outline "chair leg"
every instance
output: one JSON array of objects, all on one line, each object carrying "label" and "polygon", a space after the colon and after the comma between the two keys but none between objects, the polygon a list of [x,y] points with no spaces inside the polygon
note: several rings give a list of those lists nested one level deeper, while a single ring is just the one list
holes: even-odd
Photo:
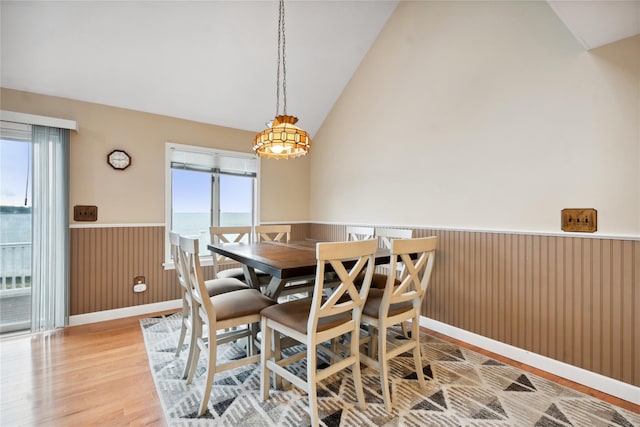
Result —
[{"label": "chair leg", "polygon": [[407,328],[406,322],[402,321],[404,322],[401,322],[401,326],[404,337],[408,339],[410,338],[408,329]]},{"label": "chair leg", "polygon": [[[272,356],[276,362],[280,361],[282,359],[281,336],[280,332],[272,330],[273,345],[273,351]],[[274,388],[278,390],[286,390],[290,389],[291,384],[281,376],[274,372],[273,374]]]},{"label": "chair leg", "polygon": [[191,328],[192,333],[191,334],[190,341],[187,358],[182,376],[183,379],[187,379],[193,368],[194,372],[197,365],[197,356],[194,362],[194,353],[197,346],[197,336],[194,331],[194,326],[192,323]]},{"label": "chair leg", "polygon": [[371,340],[369,344],[369,355],[372,359],[376,359],[378,351],[377,352],[378,346],[378,336],[379,332],[376,326],[370,325],[369,326],[369,334],[371,338],[369,339]]},{"label": "chair leg", "polygon": [[359,350],[360,345],[359,342],[359,327],[351,333],[350,357],[355,356],[353,365],[352,366],[352,371],[354,382],[354,386],[356,393],[359,407],[363,412],[368,408],[365,400],[363,386],[360,363]]},{"label": "chair leg", "polygon": [[387,412],[391,412],[392,408],[391,393],[390,389],[388,368],[387,349],[387,338],[386,329],[381,323],[378,328],[378,358],[381,388]]},{"label": "chair leg", "polygon": [[200,353],[200,347],[198,344],[198,338],[202,337],[202,321],[199,316],[192,313],[192,334],[190,351],[189,353],[190,355],[188,363],[188,368],[184,369],[189,372],[187,372],[187,384],[191,384],[196,371],[199,359]]},{"label": "chair leg", "polygon": [[311,426],[318,426],[319,423],[316,376],[317,362],[317,351],[315,342],[307,342],[307,378],[309,409],[310,418],[311,422]]},{"label": "chair leg", "polygon": [[262,399],[263,401],[267,400],[269,396],[270,372],[267,368],[267,361],[273,357],[273,353],[271,339],[272,330],[267,327],[267,323],[264,317],[261,322],[262,340],[261,344],[260,385]]},{"label": "chair leg", "polygon": [[179,357],[183,346],[186,335],[186,325],[185,323],[189,314],[190,309],[187,303],[183,297],[182,315],[181,328],[180,335],[178,341],[175,357]]},{"label": "chair leg", "polygon": [[[206,412],[215,374],[216,366],[216,362],[217,344],[215,338],[210,338],[208,345],[208,361],[206,375],[206,381],[205,386],[203,391],[202,400],[199,411],[199,416],[201,416]],[[209,333],[210,335],[216,332],[210,330]]]},{"label": "chair leg", "polygon": [[419,385],[422,389],[426,389],[426,383],[423,372],[422,368],[421,351],[420,345],[419,324],[419,320],[416,316],[412,321],[411,330],[411,340],[415,340],[415,347],[413,351],[415,370],[416,368],[416,374],[418,378]]}]

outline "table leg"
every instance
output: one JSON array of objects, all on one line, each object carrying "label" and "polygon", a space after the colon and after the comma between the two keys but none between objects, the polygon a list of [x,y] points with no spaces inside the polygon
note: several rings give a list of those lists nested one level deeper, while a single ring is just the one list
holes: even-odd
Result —
[{"label": "table leg", "polygon": [[255,269],[244,264],[242,266],[246,282],[253,288],[259,290],[261,289],[259,280],[255,272]]},{"label": "table leg", "polygon": [[276,277],[272,277],[264,293],[267,297],[271,299],[276,300],[285,286],[287,281]]}]

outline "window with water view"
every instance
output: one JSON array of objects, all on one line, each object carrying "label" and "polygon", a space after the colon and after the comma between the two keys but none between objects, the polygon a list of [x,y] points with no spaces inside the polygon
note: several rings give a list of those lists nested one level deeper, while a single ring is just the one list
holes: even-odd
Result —
[{"label": "window with water view", "polygon": [[[171,186],[171,230],[178,233],[199,238],[201,255],[210,255],[206,247],[210,240],[209,226],[229,226],[254,225],[256,192],[256,184],[255,157],[246,155],[214,151],[191,151],[183,146],[177,146],[173,151],[169,151]],[[190,149],[195,150],[197,146]]]}]

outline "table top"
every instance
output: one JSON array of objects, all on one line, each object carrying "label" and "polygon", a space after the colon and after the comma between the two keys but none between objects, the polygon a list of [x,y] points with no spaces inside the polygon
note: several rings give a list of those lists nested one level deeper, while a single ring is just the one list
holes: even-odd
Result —
[{"label": "table top", "polygon": [[[318,241],[296,241],[287,243],[277,242],[242,243],[230,243],[208,244],[208,249],[251,267],[262,271],[280,279],[287,279],[315,274],[317,262],[316,257],[316,246]],[[375,256],[376,264],[384,264],[389,262],[389,250],[380,248]]]}]

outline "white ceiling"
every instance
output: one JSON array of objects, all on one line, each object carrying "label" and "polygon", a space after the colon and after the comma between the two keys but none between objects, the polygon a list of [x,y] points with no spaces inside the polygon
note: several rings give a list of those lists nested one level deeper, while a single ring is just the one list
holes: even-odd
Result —
[{"label": "white ceiling", "polygon": [[[0,83],[3,87],[97,103],[259,132],[275,116],[277,1],[170,1],[164,2],[102,1],[57,1],[35,2],[2,0],[0,4],[1,22],[1,68]],[[314,136],[397,4],[398,0],[346,1],[287,0],[286,4],[287,68],[288,113],[300,117],[299,124]],[[640,1],[563,1],[549,0],[549,4],[577,38],[590,48],[640,33]]]},{"label": "white ceiling", "polygon": [[634,0],[603,0],[579,1],[557,0],[547,0],[548,3],[573,34],[575,38],[579,40],[586,49],[592,49],[626,38],[640,34],[640,1]]}]

